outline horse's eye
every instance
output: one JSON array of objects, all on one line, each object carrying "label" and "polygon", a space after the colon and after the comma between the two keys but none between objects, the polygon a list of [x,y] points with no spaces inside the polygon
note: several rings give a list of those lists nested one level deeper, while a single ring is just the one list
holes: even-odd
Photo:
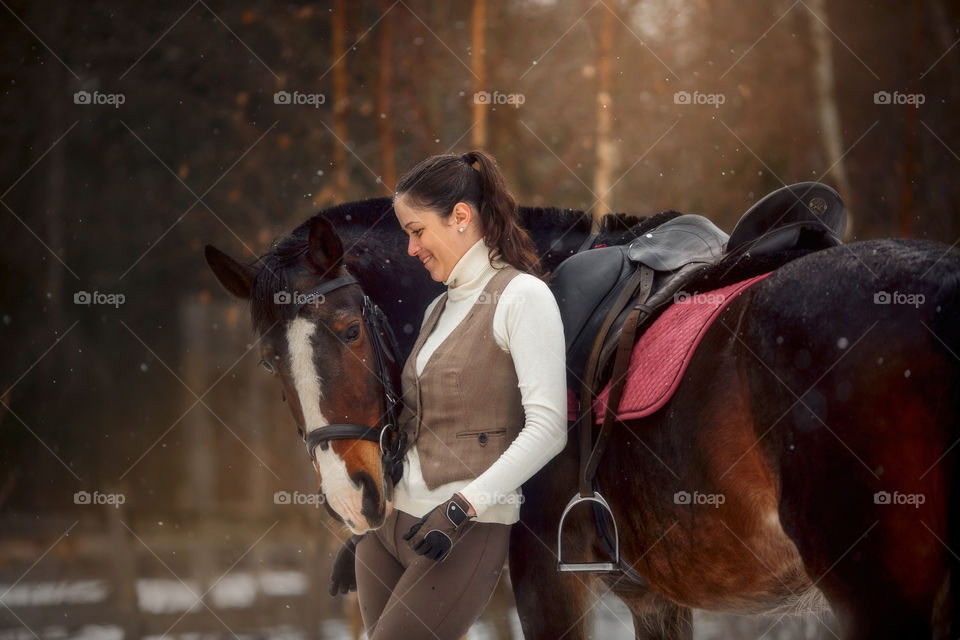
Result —
[{"label": "horse's eye", "polygon": [[347,328],[344,333],[345,340],[349,342],[353,342],[359,339],[361,332],[359,323],[354,323]]},{"label": "horse's eye", "polygon": [[272,375],[276,375],[276,369],[274,365],[269,360],[265,359],[261,359],[259,363],[266,371]]}]

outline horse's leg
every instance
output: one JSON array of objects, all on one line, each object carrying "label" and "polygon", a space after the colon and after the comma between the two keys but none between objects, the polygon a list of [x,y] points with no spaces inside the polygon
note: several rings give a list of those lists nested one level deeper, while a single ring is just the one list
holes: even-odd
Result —
[{"label": "horse's leg", "polygon": [[693,640],[692,610],[688,608],[669,601],[655,593],[647,591],[643,595],[626,593],[619,595],[630,611],[633,619],[636,640]]},{"label": "horse's leg", "polygon": [[[509,559],[509,570],[518,613],[525,640],[583,640],[588,637],[591,616],[587,615],[594,600],[596,591],[591,574],[559,573],[557,566],[557,529],[562,511],[569,497],[574,494],[577,475],[577,463],[575,453],[575,437],[571,436],[566,449],[523,485],[524,504],[521,510],[520,521],[512,525]],[[593,548],[596,535],[589,507],[574,510],[566,520],[563,544],[564,560],[587,561],[598,559]]]},{"label": "horse's leg", "polygon": [[631,609],[635,630],[635,639],[640,640],[692,640],[693,636],[692,617],[692,610],[672,603],[667,603],[662,610],[654,613],[635,612]]},{"label": "horse's leg", "polygon": [[555,552],[543,544],[555,540],[555,530],[551,535],[544,537],[542,532],[528,529],[522,521],[513,525],[510,548],[510,574],[518,613],[525,640],[549,640],[561,638],[565,640],[585,640],[588,636],[590,617],[587,613],[594,597],[590,584],[591,576],[558,572]]}]

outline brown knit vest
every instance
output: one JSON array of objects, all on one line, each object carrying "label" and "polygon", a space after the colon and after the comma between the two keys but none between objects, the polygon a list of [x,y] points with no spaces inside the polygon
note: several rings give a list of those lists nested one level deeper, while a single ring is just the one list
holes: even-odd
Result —
[{"label": "brown knit vest", "polygon": [[475,478],[495,461],[519,433],[525,420],[517,377],[511,356],[497,345],[493,331],[493,319],[503,288],[522,271],[507,265],[492,277],[466,316],[432,353],[420,376],[416,376],[416,360],[421,348],[436,324],[445,305],[447,294],[443,294],[422,328],[403,370],[401,378],[404,406],[398,421],[412,443],[417,444],[423,477],[429,490],[453,481]]}]

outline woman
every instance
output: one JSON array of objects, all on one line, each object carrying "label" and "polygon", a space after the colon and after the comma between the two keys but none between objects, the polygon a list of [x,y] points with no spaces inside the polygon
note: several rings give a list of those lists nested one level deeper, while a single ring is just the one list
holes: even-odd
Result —
[{"label": "woman", "polygon": [[433,280],[446,283],[448,289],[427,307],[420,333],[401,375],[405,408],[399,421],[411,444],[405,456],[403,474],[395,488],[392,512],[382,527],[362,537],[356,548],[356,582],[364,623],[369,639],[460,638],[481,614],[498,581],[508,550],[510,526],[519,520],[520,487],[566,444],[566,402],[564,336],[558,308],[550,289],[539,277],[540,267],[534,244],[519,224],[517,208],[492,157],[476,150],[467,154],[434,156],[420,163],[400,179],[394,198],[395,215],[409,236],[408,253],[421,261]]}]

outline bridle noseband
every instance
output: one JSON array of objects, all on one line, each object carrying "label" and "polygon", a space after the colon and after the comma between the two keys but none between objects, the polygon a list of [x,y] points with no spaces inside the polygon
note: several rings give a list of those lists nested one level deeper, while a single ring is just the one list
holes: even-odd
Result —
[{"label": "bridle noseband", "polygon": [[[398,464],[402,457],[406,438],[397,425],[398,411],[401,401],[397,380],[390,367],[391,362],[396,370],[399,366],[399,349],[395,336],[382,310],[364,292],[362,315],[367,334],[371,337],[376,363],[376,374],[384,390],[386,410],[383,414],[387,419],[381,428],[351,423],[333,423],[313,430],[303,436],[309,458],[313,462],[316,448],[326,451],[331,440],[364,440],[379,443],[382,457]],[[348,285],[361,285],[354,277],[348,274],[323,283],[312,289],[303,296],[305,301],[298,306],[295,315],[314,300],[332,291]]]}]

